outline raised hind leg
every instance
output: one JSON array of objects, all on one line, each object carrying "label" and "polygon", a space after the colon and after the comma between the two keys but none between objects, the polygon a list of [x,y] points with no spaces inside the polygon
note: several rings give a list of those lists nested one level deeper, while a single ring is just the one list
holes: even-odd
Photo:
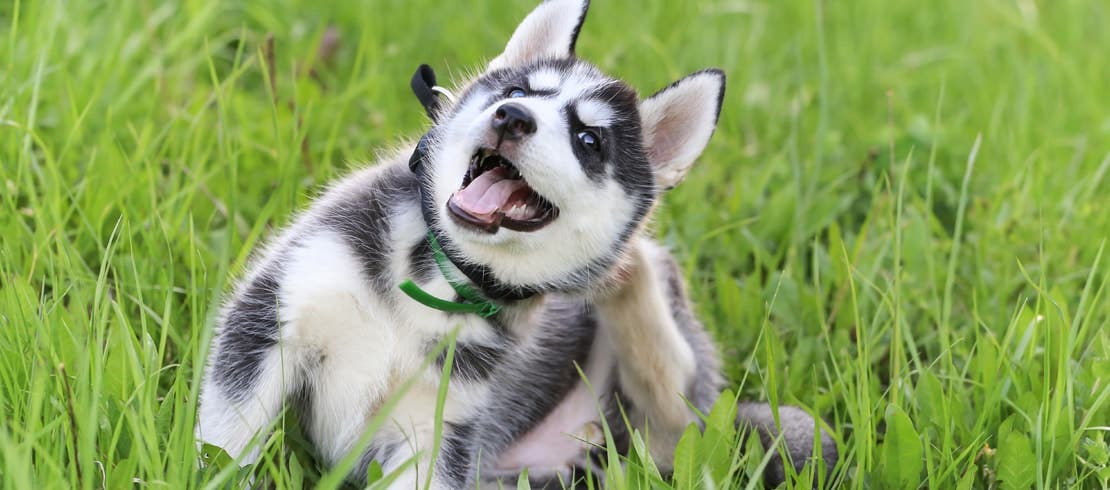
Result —
[{"label": "raised hind leg", "polygon": [[596,309],[602,332],[610,338],[616,359],[620,390],[632,407],[630,422],[642,430],[646,427],[651,454],[661,469],[670,469],[674,448],[686,427],[699,419],[687,403],[687,399],[699,410],[707,412],[721,391],[722,379],[719,373],[719,363],[714,346],[692,313],[683,288],[679,271],[672,258],[659,246],[647,239],[641,238],[631,242],[618,289],[596,301]]},{"label": "raised hind leg", "polygon": [[[616,353],[621,390],[648,427],[651,454],[662,469],[670,468],[675,444],[688,423],[698,421],[686,402],[706,413],[719,396],[723,385],[718,356],[711,339],[693,313],[685,291],[681,271],[667,252],[648,239],[640,239],[630,247],[623,284],[616,293],[598,301],[597,308],[602,327],[611,338]],[[742,403],[738,406],[737,425],[757,429],[764,445],[769,445],[781,433],[791,463],[799,471],[813,454],[814,418],[796,407],[779,406],[779,425],[775,425],[773,411],[768,404]],[[833,438],[821,431],[821,456],[830,470],[837,460],[837,450]],[[785,478],[785,464],[777,454],[766,471],[768,482],[777,484]]]}]

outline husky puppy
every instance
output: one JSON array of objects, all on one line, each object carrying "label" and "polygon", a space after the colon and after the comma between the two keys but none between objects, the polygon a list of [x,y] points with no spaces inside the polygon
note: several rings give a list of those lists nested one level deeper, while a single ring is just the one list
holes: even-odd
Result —
[{"label": "husky puppy", "polygon": [[[432,110],[436,122],[421,143],[339,181],[259,254],[222,309],[203,384],[197,429],[198,439],[219,446],[246,465],[259,457],[258,442],[288,402],[297,411],[320,457],[331,465],[358,450],[352,480],[360,480],[373,460],[387,472],[403,467],[394,487],[415,488],[430,478],[432,488],[455,489],[514,480],[526,469],[535,484],[570,480],[587,468],[597,470],[604,421],[621,451],[627,449],[631,429],[646,433],[650,452],[663,472],[670,470],[673,450],[683,430],[714,403],[724,386],[716,350],[692,311],[677,264],[643,229],[661,191],[677,184],[702,152],[715,129],[726,82],[722,71],[711,69],[696,72],[643,100],[627,85],[574,56],[574,46],[588,6],[588,0],[550,0],[538,6],[515,31],[505,49],[480,75],[458,88],[459,98]],[[829,468],[836,460],[836,448],[828,434],[815,438],[815,420],[795,407],[780,407],[778,426],[768,405],[740,404],[738,423],[757,428],[766,442],[781,433],[792,464],[799,469],[811,455],[816,438]],[[440,379],[447,357],[439,346],[453,335],[456,340],[449,380]],[[449,383],[437,442],[437,393],[442,381]],[[386,412],[388,422],[360,444],[372,418]],[[785,463],[774,462],[767,478],[781,481]]]}]

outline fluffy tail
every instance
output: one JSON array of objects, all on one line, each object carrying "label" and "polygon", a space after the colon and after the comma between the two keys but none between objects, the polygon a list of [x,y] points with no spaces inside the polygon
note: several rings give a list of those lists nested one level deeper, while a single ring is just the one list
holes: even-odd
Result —
[{"label": "fluffy tail", "polygon": [[[757,430],[764,448],[775,453],[765,471],[766,484],[772,488],[782,483],[786,477],[785,464],[777,447],[770,447],[781,434],[783,445],[796,472],[800,470],[815,456],[814,447],[814,431],[816,426],[814,418],[804,411],[796,407],[782,405],[778,406],[778,412],[781,431],[776,427],[774,414],[770,405],[763,403],[739,403],[737,414],[737,427]],[[830,475],[838,459],[838,451],[835,442],[827,432],[820,429],[820,456],[825,462],[826,478]]]}]

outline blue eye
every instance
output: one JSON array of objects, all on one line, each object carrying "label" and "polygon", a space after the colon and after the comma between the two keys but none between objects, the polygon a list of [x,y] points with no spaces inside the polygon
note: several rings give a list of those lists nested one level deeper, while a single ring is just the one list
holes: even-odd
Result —
[{"label": "blue eye", "polygon": [[583,146],[596,152],[600,151],[601,143],[600,137],[592,131],[588,131],[588,130],[577,133],[577,137],[579,141]]},{"label": "blue eye", "polygon": [[519,87],[511,87],[506,93],[507,98],[518,98],[525,97],[527,94],[525,90]]}]

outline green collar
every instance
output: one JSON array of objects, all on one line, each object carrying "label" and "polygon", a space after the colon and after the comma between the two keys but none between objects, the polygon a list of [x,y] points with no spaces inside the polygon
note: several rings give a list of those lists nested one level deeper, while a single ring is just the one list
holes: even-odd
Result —
[{"label": "green collar", "polygon": [[415,282],[408,278],[398,286],[406,295],[425,306],[445,312],[456,313],[474,313],[483,318],[489,318],[500,312],[501,307],[493,303],[487,298],[464,283],[454,280],[449,270],[449,260],[433,233],[429,231],[427,237],[427,242],[432,250],[434,259],[441,273],[458,295],[462,297],[464,301],[460,302],[447,300],[434,296],[420,288]]}]

